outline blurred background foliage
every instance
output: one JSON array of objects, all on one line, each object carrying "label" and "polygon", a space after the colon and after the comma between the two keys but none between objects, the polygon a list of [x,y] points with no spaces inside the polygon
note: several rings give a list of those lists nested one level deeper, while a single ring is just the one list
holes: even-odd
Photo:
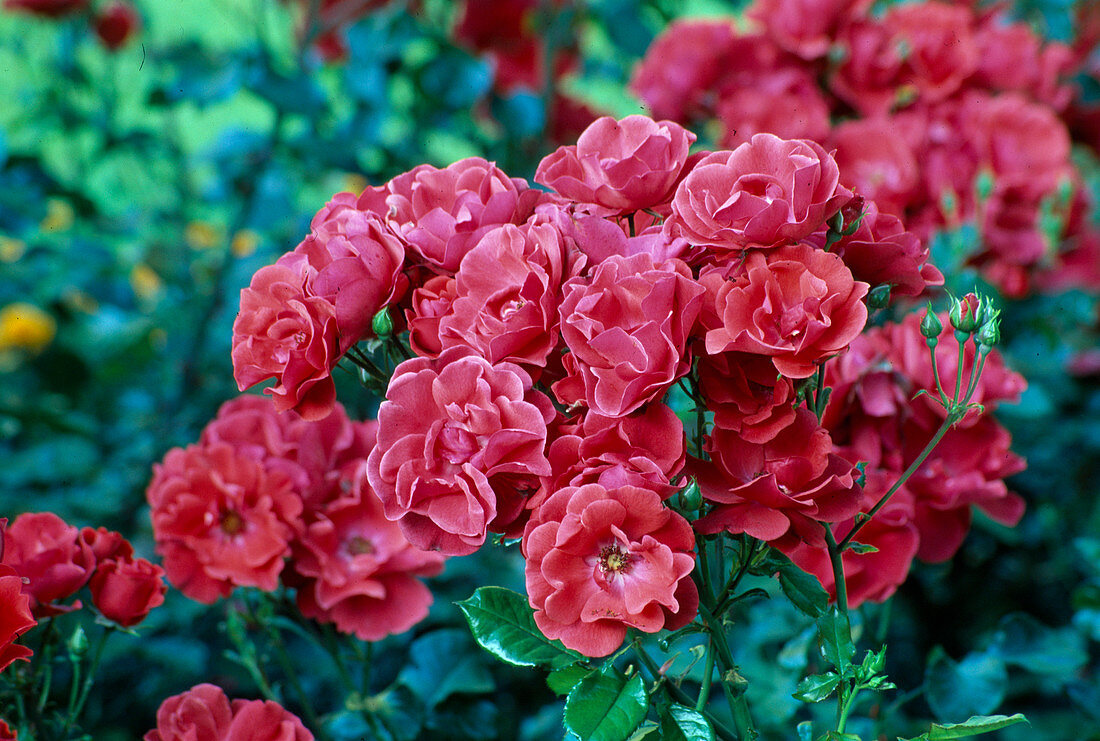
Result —
[{"label": "blurred background foliage", "polygon": [[[362,189],[425,162],[441,166],[471,154],[494,160],[512,176],[530,178],[539,159],[603,112],[622,116],[642,109],[625,88],[632,69],[656,34],[675,16],[731,14],[745,3],[716,0],[616,0],[538,3],[514,29],[498,23],[501,2],[358,2],[359,13],[335,25],[323,12],[333,3],[256,0],[133,0],[140,26],[114,50],[94,34],[89,18],[99,4],[58,19],[0,10],[0,339],[0,515],[50,510],[72,523],[120,529],[146,557],[153,551],[144,491],[153,465],[172,446],[191,444],[222,402],[236,395],[228,352],[238,295],[254,271],[297,244],[314,212],[336,191]],[[868,607],[862,627],[888,642],[888,672],[901,689],[879,715],[895,722],[962,719],[970,712],[1026,712],[1033,726],[1004,738],[1100,739],[1100,374],[1081,359],[1096,351],[1097,291],[1035,296],[1006,306],[1003,327],[1009,360],[1032,384],[1020,404],[1001,411],[1030,467],[1011,482],[1028,500],[1029,512],[1014,531],[980,519],[960,554],[949,564],[919,567],[889,607]],[[507,668],[476,649],[454,604],[488,581],[522,590],[522,569],[514,549],[490,548],[450,564],[432,585],[437,597],[431,618],[411,633],[376,646],[368,697],[378,722],[366,729],[359,713],[323,704],[337,693],[330,665],[288,627],[285,638],[306,693],[319,699],[333,738],[552,738],[560,735],[560,703],[539,672]],[[220,683],[233,696],[256,696],[250,676],[232,657],[262,637],[264,609],[277,626],[280,605],[247,592],[208,609],[172,592],[134,637],[113,640],[84,727],[96,739],[134,739],[150,727],[160,701],[201,681]],[[804,707],[789,695],[814,658],[807,622],[778,600],[755,604],[732,633],[758,721],[781,737]],[[1072,37],[1072,0],[1020,0],[1016,10],[1050,38]],[[346,375],[341,400],[360,418],[376,403]],[[962,293],[976,285],[976,275],[957,272],[948,286]],[[937,261],[949,264],[962,236],[938,245]]]}]

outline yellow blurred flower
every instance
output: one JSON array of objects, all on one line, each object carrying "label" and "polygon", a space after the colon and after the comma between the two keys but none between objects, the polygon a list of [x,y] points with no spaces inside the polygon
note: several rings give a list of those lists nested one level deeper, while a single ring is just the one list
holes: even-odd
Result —
[{"label": "yellow blurred flower", "polygon": [[142,300],[149,301],[156,299],[159,295],[162,288],[162,281],[157,273],[146,264],[138,264],[132,269],[129,277],[131,286],[136,296]]},{"label": "yellow blurred flower", "polygon": [[57,198],[50,198],[47,202],[47,213],[39,225],[42,232],[56,232],[68,230],[73,225],[75,218],[74,210],[68,202]]},{"label": "yellow blurred flower", "polygon": [[343,187],[345,191],[358,195],[361,194],[370,185],[368,180],[364,176],[354,173],[350,173],[345,175]]},{"label": "yellow blurred flower", "polygon": [[186,226],[184,236],[187,243],[192,249],[199,250],[211,249],[220,243],[222,237],[221,228],[211,223],[200,221],[193,221]]},{"label": "yellow blurred flower", "polygon": [[26,245],[23,241],[4,236],[0,236],[0,261],[10,263],[18,261],[26,252]]},{"label": "yellow blurred flower", "polygon": [[235,233],[231,241],[231,251],[234,256],[240,258],[250,256],[255,252],[260,241],[260,235],[252,230],[244,229]]},{"label": "yellow blurred flower", "polygon": [[23,349],[36,353],[46,347],[55,338],[57,326],[53,317],[32,304],[17,301],[0,309],[0,351]]}]

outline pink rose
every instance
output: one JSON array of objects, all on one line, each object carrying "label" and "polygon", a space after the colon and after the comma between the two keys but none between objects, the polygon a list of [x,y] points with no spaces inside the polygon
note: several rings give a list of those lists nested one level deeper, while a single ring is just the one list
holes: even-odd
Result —
[{"label": "pink rose", "polygon": [[845,120],[833,129],[830,141],[836,148],[835,158],[846,183],[852,186],[855,191],[877,204],[884,211],[899,216],[918,198],[921,179],[916,157],[900,126],[893,119],[881,118]]},{"label": "pink rose", "polygon": [[356,208],[356,197],[350,193],[339,193],[316,214],[311,223],[311,233],[290,253],[280,258],[279,262],[307,275],[307,294],[327,300],[335,308],[340,354],[363,338],[373,336],[371,320],[378,311],[401,298],[409,282],[402,273],[405,251],[401,239],[391,231],[377,214]]},{"label": "pink rose", "polygon": [[359,198],[357,208],[379,214],[406,243],[409,249],[437,271],[452,273],[458,268],[462,258],[488,230],[503,224],[523,224],[543,196],[540,191],[529,188],[523,179],[509,177],[493,164],[481,158],[471,157],[441,169],[424,164],[394,178],[384,186],[366,190]]},{"label": "pink rose", "polygon": [[547,424],[555,415],[549,399],[532,389],[529,375],[511,362],[493,365],[463,346],[445,350],[437,360],[416,357],[397,366],[378,414],[378,440],[368,459],[368,481],[381,500],[387,519],[398,520],[408,540],[422,549],[437,549],[448,555],[464,555],[479,549],[489,530],[508,531],[522,515],[527,494],[537,489],[538,477],[551,473],[544,452]]},{"label": "pink rose", "polygon": [[234,700],[232,704],[233,718],[224,736],[224,741],[314,741],[314,735],[306,729],[298,717],[273,701],[251,700]]},{"label": "pink rose", "polygon": [[405,312],[410,334],[409,339],[412,350],[421,357],[437,357],[443,348],[439,333],[439,326],[442,319],[449,314],[452,305],[457,295],[457,284],[454,276],[438,275],[431,278],[413,291],[410,308]]},{"label": "pink rose", "polygon": [[848,19],[863,14],[872,3],[868,0],[759,0],[748,9],[749,17],[761,24],[768,36],[784,49],[807,61],[811,61],[826,56],[833,43],[838,28]]},{"label": "pink rose", "polygon": [[781,67],[776,69],[754,70],[755,74],[738,86],[724,85],[717,109],[717,116],[724,125],[724,132],[718,144],[725,148],[733,148],[751,140],[758,133],[773,134],[784,139],[824,140],[830,131],[829,106],[812,74],[796,67]]},{"label": "pink rose", "polygon": [[567,487],[553,494],[537,511],[524,531],[523,544],[527,590],[539,629],[549,638],[562,640],[565,645],[593,657],[609,655],[621,645],[629,626],[647,633],[682,627],[693,619],[698,608],[698,593],[690,575],[695,565],[693,532],[685,519],[663,505],[656,492],[627,485],[608,489],[596,483],[578,487]]},{"label": "pink rose", "polygon": [[551,224],[534,224],[521,227],[507,225],[492,230],[464,257],[455,278],[455,297],[447,313],[439,319],[439,340],[443,348],[464,345],[470,347],[491,363],[507,361],[530,366],[544,366],[551,351],[558,345],[558,311],[562,282],[569,277],[568,271],[573,261],[561,232]]},{"label": "pink rose", "polygon": [[770,247],[803,238],[817,230],[851,198],[852,193],[839,184],[839,170],[834,159],[817,144],[807,140],[786,141],[770,134],[757,134],[733,151],[715,152],[701,160],[680,184],[673,199],[671,216],[665,223],[665,229],[697,246],[708,246],[721,251],[738,251],[750,246]]},{"label": "pink rose", "polygon": [[795,420],[795,384],[787,377],[778,375],[774,366],[766,356],[734,352],[699,357],[698,362],[699,390],[708,411],[714,411],[714,425],[737,432],[748,442],[763,443],[772,439],[783,429]]},{"label": "pink rose", "polygon": [[589,280],[575,278],[566,283],[561,308],[561,334],[571,353],[563,357],[571,378],[555,383],[552,389],[562,403],[569,405],[583,401],[593,411],[610,417],[623,416],[660,397],[675,380],[687,373],[691,365],[686,356],[686,343],[702,303],[703,288],[693,280],[689,267],[675,258],[659,265],[646,253],[625,257],[611,256],[597,266]]},{"label": "pink rose", "polygon": [[643,100],[654,118],[685,122],[703,112],[705,98],[723,70],[735,38],[735,31],[731,20],[686,20],[680,19],[670,24],[652,43],[645,56],[634,71],[629,88]]},{"label": "pink rose", "polygon": [[260,463],[237,452],[232,446],[222,443],[169,450],[162,464],[154,466],[154,476],[147,491],[158,553],[162,555],[168,580],[190,598],[209,604],[230,593],[235,586],[255,586],[265,590],[275,590],[292,535],[300,528],[302,501],[291,480],[283,471],[267,469]]},{"label": "pink rose", "polygon": [[535,177],[535,181],[553,189],[569,200],[598,206],[590,212],[599,215],[624,214],[655,206],[667,200],[688,157],[688,151],[696,136],[670,120],[657,122],[645,116],[633,115],[617,121],[609,115],[598,119],[581,134],[576,145],[561,147],[540,161]]},{"label": "pink rose", "polygon": [[157,722],[156,728],[146,733],[142,741],[223,741],[232,721],[232,712],[229,701],[222,689],[212,684],[200,684],[183,693],[165,699],[157,710],[156,718]]},{"label": "pink rose", "polygon": [[723,325],[706,333],[706,350],[709,355],[732,350],[769,356],[779,373],[792,378],[807,378],[815,372],[817,363],[843,350],[862,330],[867,320],[867,309],[861,300],[867,293],[869,285],[855,280],[839,256],[802,245],[783,247],[767,255],[759,252],[750,253],[745,263],[743,276],[736,280],[725,281],[717,291],[715,307]]},{"label": "pink rose", "polygon": [[382,505],[366,481],[366,460],[343,466],[334,488],[343,493],[308,515],[311,520],[294,546],[294,554],[286,581],[296,587],[297,602],[304,616],[335,625],[341,632],[352,633],[362,640],[375,641],[389,635],[403,633],[426,616],[433,597],[427,587],[415,577],[436,575],[442,570],[444,558],[440,554],[418,549],[406,540],[399,525],[384,518]]},{"label": "pink rose", "polygon": [[253,276],[250,286],[242,291],[240,309],[234,325],[232,358],[238,389],[243,390],[269,378],[277,378],[277,385],[264,390],[272,396],[275,407],[280,411],[294,409],[306,419],[321,419],[330,412],[335,402],[335,388],[329,373],[340,358],[336,311],[331,301],[306,293],[305,276],[283,265],[276,264],[262,268]]}]

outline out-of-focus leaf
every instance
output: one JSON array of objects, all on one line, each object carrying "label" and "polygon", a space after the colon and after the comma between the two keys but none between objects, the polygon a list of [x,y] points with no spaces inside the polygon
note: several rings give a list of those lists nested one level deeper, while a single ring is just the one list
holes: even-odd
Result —
[{"label": "out-of-focus leaf", "polygon": [[926,697],[933,712],[938,719],[945,721],[955,718],[986,715],[994,711],[1003,701],[1007,688],[1008,676],[1004,661],[999,656],[989,653],[972,653],[960,662],[956,662],[937,646],[929,656],[926,672]]}]

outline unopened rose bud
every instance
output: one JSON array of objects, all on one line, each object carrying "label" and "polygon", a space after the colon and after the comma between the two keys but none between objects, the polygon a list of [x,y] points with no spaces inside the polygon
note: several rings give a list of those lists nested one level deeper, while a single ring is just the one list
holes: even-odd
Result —
[{"label": "unopened rose bud", "polygon": [[961,299],[953,300],[949,312],[949,318],[952,325],[958,332],[967,333],[973,333],[979,326],[977,314],[981,302],[974,293],[969,293]]},{"label": "unopened rose bud", "polygon": [[995,318],[981,326],[975,336],[975,340],[978,346],[978,350],[983,354],[988,354],[993,348],[1000,341],[999,318]]},{"label": "unopened rose bud", "polygon": [[937,341],[943,329],[942,323],[929,304],[925,314],[920,323],[920,333],[932,344]]},{"label": "unopened rose bud", "polygon": [[990,322],[999,319],[1000,311],[994,307],[992,300],[987,297],[983,297],[979,304],[978,310],[976,315],[978,328],[979,329]]},{"label": "unopened rose bud", "polygon": [[390,337],[393,331],[393,322],[385,306],[372,318],[372,330],[377,338],[382,339],[386,339]]},{"label": "unopened rose bud", "polygon": [[889,305],[891,294],[891,288],[889,284],[880,284],[872,289],[869,293],[867,299],[868,306],[872,309],[879,309],[884,308]]},{"label": "unopened rose bud", "polygon": [[702,503],[702,496],[698,484],[693,478],[686,487],[679,492],[680,502],[682,509],[689,512],[698,510]]},{"label": "unopened rose bud", "polygon": [[86,634],[82,626],[78,625],[71,635],[67,643],[68,652],[71,660],[77,661],[86,654],[88,647],[88,642]]},{"label": "unopened rose bud", "polygon": [[864,214],[865,200],[863,196],[857,194],[839,211],[842,221],[842,226],[838,231],[845,236],[850,236],[857,230],[862,220]]}]

